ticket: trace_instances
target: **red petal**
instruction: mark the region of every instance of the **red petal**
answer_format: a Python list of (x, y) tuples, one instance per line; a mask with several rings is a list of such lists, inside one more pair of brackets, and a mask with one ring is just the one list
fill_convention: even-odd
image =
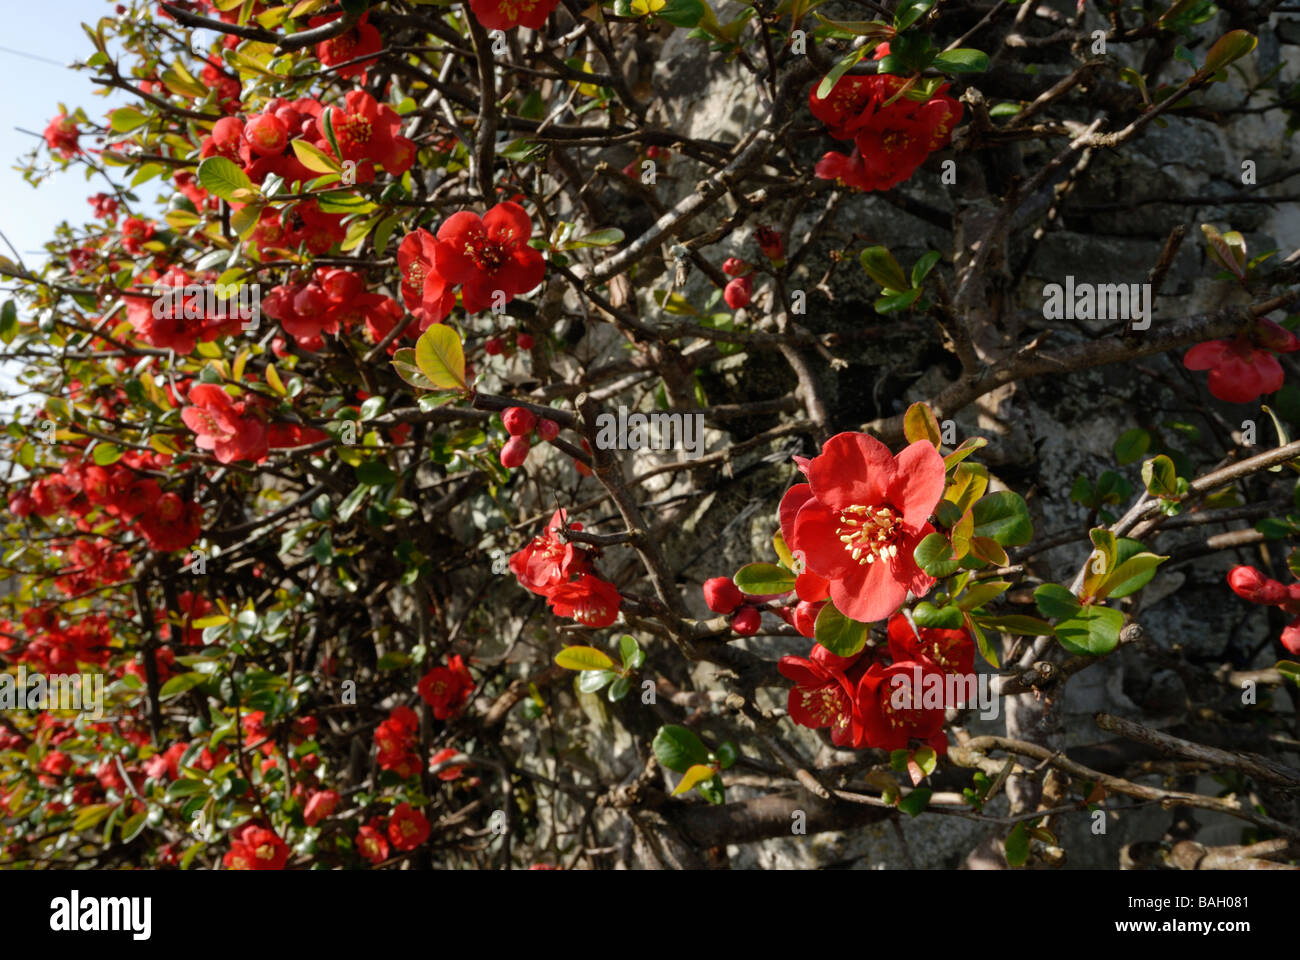
[(895, 474), (895, 459), (884, 444), (867, 434), (846, 432), (830, 438), (823, 446), (821, 455), (812, 460), (808, 472), (810, 484), (815, 497), (832, 510), (841, 510), (854, 504), (877, 505), (884, 502), (885, 494)]
[(899, 453), (895, 461), (896, 471), (888, 492), (888, 499), (892, 505), (903, 513), (905, 523), (909, 526), (916, 526), (925, 522), (942, 496), (946, 481), (946, 470), (943, 459), (936, 448), (928, 441), (921, 440), (911, 444)]

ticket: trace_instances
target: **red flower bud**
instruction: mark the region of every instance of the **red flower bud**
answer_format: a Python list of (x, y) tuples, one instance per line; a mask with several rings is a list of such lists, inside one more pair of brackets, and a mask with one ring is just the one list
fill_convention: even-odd
[(1300, 655), (1300, 616), (1289, 624), (1282, 632), (1280, 639), (1284, 647), (1291, 653), (1295, 655)]
[(501, 419), (508, 433), (514, 437), (523, 437), (530, 433), (536, 425), (538, 418), (532, 411), (521, 407), (510, 407), (502, 412)]
[(516, 344), (519, 350), (531, 350), (534, 346), (534, 339), (531, 334), (521, 333), (516, 337)]
[(756, 232), (756, 239), (762, 253), (769, 259), (773, 261), (780, 261), (784, 259), (784, 241), (780, 233), (765, 226), (760, 226)]
[(1240, 597), (1254, 603), (1269, 605), (1274, 605), (1286, 602), (1289, 598), (1288, 589), (1281, 583), (1266, 577), (1259, 571), (1252, 567), (1239, 565), (1231, 569), (1227, 577), (1229, 586)]
[(726, 577), (716, 577), (708, 580), (703, 584), (703, 592), (706, 604), (714, 613), (729, 614), (744, 602), (744, 596), (731, 579)]
[(504, 341), (499, 337), (492, 337), (485, 342), (484, 347), (485, 353), (490, 356), (500, 355), (504, 349)]
[(525, 461), (530, 450), (530, 445), (527, 436), (513, 436), (503, 447), (500, 454), (500, 463), (509, 470), (521, 466)]
[(261, 156), (278, 156), (283, 153), (288, 141), (288, 131), (282, 120), (272, 114), (262, 114), (250, 118), (243, 130), (243, 135), (252, 151)]
[(802, 601), (795, 607), (794, 618), (794, 625), (801, 635), (809, 638), (813, 638), (816, 617), (824, 606), (826, 601), (812, 602)]
[(540, 418), (537, 424), (537, 432), (542, 440), (548, 442), (553, 441), (560, 431), (559, 425), (555, 421), (544, 418)]
[(757, 609), (751, 606), (744, 606), (732, 618), (730, 624), (733, 630), (741, 636), (749, 636), (757, 633), (761, 625), (761, 615)]
[(724, 287), (724, 300), (729, 307), (734, 310), (740, 309), (749, 304), (752, 296), (752, 279), (748, 276), (735, 278)]
[(730, 276), (737, 277), (745, 275), (752, 269), (749, 263), (741, 259), (733, 257), (730, 257), (725, 260), (722, 268), (724, 273)]
[(1277, 352), (1293, 352), (1300, 348), (1300, 341), (1288, 330), (1269, 320), (1260, 318), (1255, 325), (1255, 338), (1258, 344), (1270, 350)]

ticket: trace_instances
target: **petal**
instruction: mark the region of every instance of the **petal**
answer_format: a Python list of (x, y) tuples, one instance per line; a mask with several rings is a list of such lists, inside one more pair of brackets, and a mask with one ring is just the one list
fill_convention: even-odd
[(522, 294), (530, 292), (543, 282), (545, 274), (546, 262), (539, 251), (525, 245), (517, 249), (512, 256), (512, 264), (506, 274), (512, 285), (514, 294)]
[(482, 223), (490, 242), (505, 245), (510, 244), (525, 245), (532, 234), (532, 224), (527, 212), (518, 204), (510, 201), (506, 201), (496, 205), (483, 216)]
[(884, 619), (897, 610), (905, 600), (908, 592), (908, 585), (897, 578), (894, 572), (885, 564), (877, 562), (872, 564), (852, 565), (864, 573), (854, 578), (847, 577), (832, 581), (830, 587), (832, 601), (844, 615), (860, 622), (872, 622)]
[(932, 512), (942, 496), (946, 482), (946, 468), (942, 457), (930, 441), (921, 440), (913, 443), (900, 452), (895, 460), (895, 473), (887, 493), (890, 503), (903, 514), (905, 524), (912, 526), (924, 523)]
[(806, 483), (801, 483), (793, 486), (786, 492), (781, 501), (779, 509), (779, 522), (782, 535), (788, 546), (793, 538), (794, 519), (800, 509), (812, 496), (812, 490), (810, 485)]
[(436, 268), (441, 275), (453, 283), (463, 283), (479, 271), (473, 259), (466, 251), (467, 245), (481, 241), (485, 235), (484, 225), (477, 215), (468, 211), (461, 211), (448, 218), (437, 231)]
[(886, 446), (875, 438), (863, 433), (844, 432), (830, 438), (823, 446), (821, 455), (813, 459), (807, 472), (814, 496), (829, 508), (838, 511), (855, 504), (877, 505), (885, 501), (885, 493), (894, 477), (895, 459)]
[(836, 516), (817, 500), (811, 499), (803, 506), (795, 519), (793, 539), (789, 545), (792, 550), (801, 551), (808, 568), (824, 577), (833, 579), (841, 575), (851, 567), (858, 566), (839, 539), (836, 531), (838, 523)]
[(1215, 340), (1193, 346), (1185, 355), (1183, 361), (1185, 367), (1190, 370), (1205, 370), (1214, 367), (1220, 363), (1226, 349), (1230, 347), (1230, 343), (1225, 340)]

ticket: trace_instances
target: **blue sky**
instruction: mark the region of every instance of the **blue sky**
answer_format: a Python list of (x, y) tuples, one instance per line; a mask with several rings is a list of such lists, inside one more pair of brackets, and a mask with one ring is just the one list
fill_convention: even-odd
[[(63, 102), (71, 111), (80, 105), (90, 117), (100, 117), (111, 104), (123, 103), (123, 97), (98, 97), (90, 81), (91, 71), (72, 71), (66, 65), (89, 56), (93, 48), (79, 25), (113, 13), (113, 3), (102, 0), (47, 0), (35, 2), (8, 1), (4, 9), (6, 29), (0, 35), (0, 116), (0, 219), (0, 229), (30, 267), (44, 262), (42, 244), (52, 237), (54, 226), (65, 220), (79, 224), (89, 219), (91, 210), (85, 198), (106, 188), (102, 180), (87, 182), (81, 167), (54, 175), (35, 189), (13, 168), (38, 140), (21, 129), (40, 134)], [(0, 366), (0, 386), (10, 390), (13, 376)], [(0, 252), (13, 257), (6, 246)]]

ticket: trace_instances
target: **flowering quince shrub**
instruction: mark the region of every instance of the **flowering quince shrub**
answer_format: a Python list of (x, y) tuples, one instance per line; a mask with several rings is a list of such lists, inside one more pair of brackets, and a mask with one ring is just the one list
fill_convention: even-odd
[[(1131, 833), (1159, 841), (1154, 799), (1238, 820), (1249, 865), (1295, 857), (1297, 778), (1282, 730), (1300, 669), (1300, 560), (1280, 547), (1300, 535), (1300, 385), (1294, 383), (1300, 258), (1262, 232), (1291, 230), (1278, 143), (1300, 126), (1293, 44), (1250, 4), (993, 4), (963, 0), (745, 6), (702, 0), (472, 0), (468, 2), (131, 0), (67, 35), (105, 108), (59, 104), (22, 164), (33, 187), (88, 191), (84, 223), (60, 225), (39, 262), (0, 256), (2, 359), (19, 384), (6, 428), (0, 624), (0, 868), (302, 869), (725, 867), (736, 847), (901, 818), (919, 831), (965, 819), (994, 866), (1117, 865), (1119, 841), (1090, 825), (1136, 805)], [(1190, 125), (1261, 165), (1207, 172), (1219, 207), (1177, 185), (1115, 200), (1148, 135), (1183, 136)], [(1085, 254), (1046, 307), (1047, 251), (1062, 236), (1124, 242), (1135, 273), (1092, 284)], [(1196, 762), (1213, 745), (1221, 784), (1153, 782), (1135, 742)], [(1069, 713), (1071, 679), (1086, 671), (1123, 705), (1093, 717)], [(1095, 770), (1063, 751), (1104, 741), (1109, 765)], [(1165, 843), (1159, 866), (1187, 859)]]

